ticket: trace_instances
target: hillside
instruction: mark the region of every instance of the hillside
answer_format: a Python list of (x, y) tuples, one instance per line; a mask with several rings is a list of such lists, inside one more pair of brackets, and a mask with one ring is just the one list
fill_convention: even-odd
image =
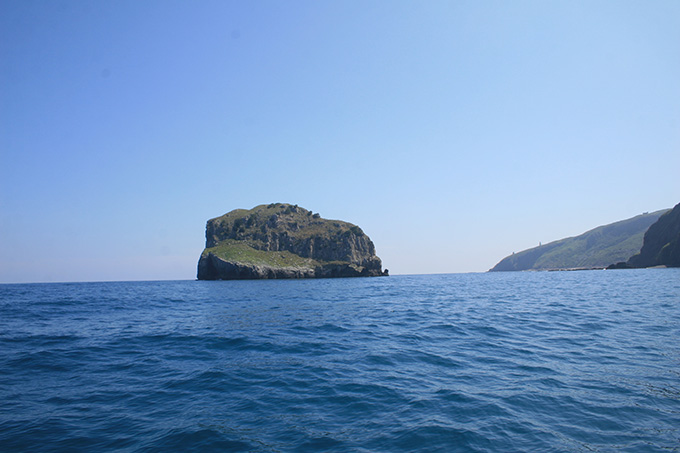
[(206, 247), (199, 260), (197, 278), (201, 280), (232, 279), (307, 278), (373, 276), (386, 275), (387, 271), (383, 272), (381, 260), (376, 256), (373, 242), (358, 226), (342, 221), (325, 219), (299, 206), (281, 203), (261, 205), (250, 210), (238, 209), (208, 221), (206, 227)]
[(680, 203), (670, 211), (664, 214), (653, 224), (649, 228), (644, 235), (643, 245), (639, 253), (631, 257), (627, 262), (623, 262), (610, 266), (612, 268), (639, 268), (659, 266), (674, 267), (680, 267)]
[(499, 262), (489, 271), (554, 270), (588, 268), (603, 268), (613, 263), (627, 260), (631, 256), (639, 252), (642, 246), (645, 231), (668, 210), (662, 210), (652, 213), (646, 213), (629, 219), (598, 227), (575, 237), (563, 239), (510, 255)]

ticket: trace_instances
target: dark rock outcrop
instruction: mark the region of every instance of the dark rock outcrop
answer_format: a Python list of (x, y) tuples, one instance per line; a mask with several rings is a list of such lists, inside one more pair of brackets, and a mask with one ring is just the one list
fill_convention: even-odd
[(626, 262), (620, 262), (607, 267), (611, 269), (632, 268), (642, 268), (659, 266), (674, 267), (680, 267), (680, 202), (670, 211), (661, 216), (656, 222), (649, 227), (644, 236), (642, 248), (638, 254), (634, 255)]
[(238, 209), (207, 222), (206, 231), (206, 245), (198, 264), (198, 280), (235, 279), (312, 278), (376, 276), (387, 275), (387, 270), (383, 271), (381, 260), (376, 256), (373, 242), (358, 226), (342, 221), (322, 219), (319, 215), (295, 205), (277, 203), (268, 205), (261, 205), (249, 210)]

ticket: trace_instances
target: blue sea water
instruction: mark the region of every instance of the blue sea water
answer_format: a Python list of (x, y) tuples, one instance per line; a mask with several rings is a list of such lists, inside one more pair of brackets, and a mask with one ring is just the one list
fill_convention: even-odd
[(271, 452), (306, 451), (424, 452), (453, 451), (680, 451), (680, 269), (394, 276), (383, 278), (267, 281), (73, 283), (0, 285), (0, 451), (238, 451)]

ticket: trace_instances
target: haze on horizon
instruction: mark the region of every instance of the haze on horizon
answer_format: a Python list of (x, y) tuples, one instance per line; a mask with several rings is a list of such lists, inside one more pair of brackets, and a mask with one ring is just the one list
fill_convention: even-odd
[(370, 237), (390, 274), (485, 272), (508, 254), (641, 214), (675, 206), (680, 198), (680, 1), (445, 1), (291, 2), (183, 1), (60, 2), (0, 0), (0, 283), (18, 282), (193, 279), (203, 246), (205, 222), (231, 210), (275, 202), (294, 203), (327, 217), (357, 223)]

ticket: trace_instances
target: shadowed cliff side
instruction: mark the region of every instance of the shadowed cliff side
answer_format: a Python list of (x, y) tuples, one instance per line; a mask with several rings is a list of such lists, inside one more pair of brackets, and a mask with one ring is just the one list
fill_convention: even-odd
[(387, 275), (387, 270), (383, 271), (381, 260), (376, 256), (373, 241), (357, 226), (343, 221), (322, 219), (319, 215), (298, 206), (280, 203), (261, 205), (250, 210), (238, 209), (206, 222), (206, 247), (198, 262), (198, 280), (232, 279), (307, 278), (377, 276)]
[(658, 266), (675, 267), (680, 267), (680, 202), (670, 211), (661, 216), (656, 222), (649, 227), (644, 236), (643, 245), (639, 253), (630, 257), (627, 262), (620, 262), (609, 267), (610, 269), (625, 268), (642, 268)]

